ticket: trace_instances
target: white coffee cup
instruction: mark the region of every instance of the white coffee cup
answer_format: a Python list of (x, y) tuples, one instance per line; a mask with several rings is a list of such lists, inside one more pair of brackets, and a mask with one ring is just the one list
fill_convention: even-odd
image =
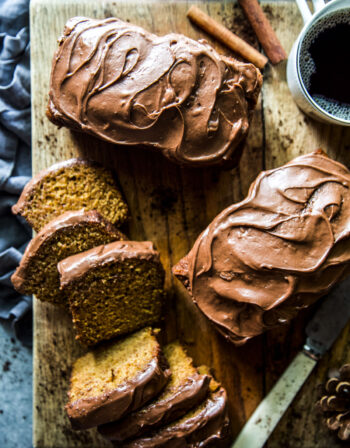
[[(313, 0), (314, 14), (310, 13), (306, 0), (296, 0), (304, 21), (304, 26), (293, 46), (288, 59), (287, 68), (287, 82), (293, 97), (297, 104), (305, 113), (319, 121), (346, 126), (350, 126), (350, 120), (335, 116), (323, 109), (320, 105), (316, 103), (307, 90), (301, 76), (300, 65), (300, 55), (301, 45), (306, 35), (310, 30), (319, 20), (339, 11), (350, 14), (350, 0), (333, 0), (326, 4), (321, 0)], [(344, 42), (343, 45), (350, 45), (350, 42)]]

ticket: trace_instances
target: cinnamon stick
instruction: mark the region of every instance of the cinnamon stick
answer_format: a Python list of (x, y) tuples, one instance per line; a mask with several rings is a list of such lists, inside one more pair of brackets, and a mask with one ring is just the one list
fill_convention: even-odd
[(268, 61), (266, 57), (246, 42), (230, 31), (224, 26), (213, 19), (201, 10), (195, 6), (191, 6), (186, 15), (195, 23), (209, 34), (211, 35), (228, 47), (238, 53), (250, 62), (254, 63), (258, 67), (262, 69)]
[(256, 34), (259, 41), (264, 49), (265, 52), (272, 64), (277, 64), (287, 58), (287, 55), (263, 11), (257, 0), (238, 0), (244, 12)]

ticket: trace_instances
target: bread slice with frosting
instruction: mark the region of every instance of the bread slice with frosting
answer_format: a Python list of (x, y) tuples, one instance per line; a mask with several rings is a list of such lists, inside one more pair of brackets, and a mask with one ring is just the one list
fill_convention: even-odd
[(11, 278), (13, 284), (16, 290), (23, 294), (35, 294), (38, 299), (55, 304), (69, 307), (64, 293), (60, 289), (60, 284), (57, 263), (71, 255), (84, 251), (96, 246), (118, 240), (123, 240), (127, 238), (108, 221), (95, 211), (88, 211), (80, 210), (65, 213), (49, 222), (31, 241), (26, 249), (19, 266)]
[(227, 412), (227, 397), (226, 392), (221, 386), (218, 390), (211, 392), (207, 399), (180, 419), (166, 426), (155, 432), (150, 433), (145, 437), (136, 439), (122, 446), (125, 448), (173, 448), (184, 447), (189, 448), (206, 447), (219, 448), (228, 446), (230, 439), (230, 433), (229, 420)]
[(118, 419), (140, 407), (157, 395), (167, 383), (170, 373), (154, 331), (150, 328), (145, 328), (120, 340), (110, 342), (90, 351), (75, 361), (72, 371), (68, 395), (69, 401), (66, 407), (67, 414), (74, 429), (86, 429)]
[(61, 261), (58, 265), (61, 287), (69, 299), (77, 339), (84, 345), (93, 345), (101, 341), (133, 332), (142, 327), (155, 324), (161, 317), (164, 295), (163, 287), (164, 279), (164, 270), (160, 262), (160, 255), (154, 248), (152, 242), (117, 241), (106, 245), (99, 246)]
[(205, 400), (209, 390), (210, 376), (206, 374), (199, 374), (197, 370), (192, 364), (192, 360), (186, 353), (179, 342), (174, 342), (165, 346), (163, 351), (172, 373), (170, 380), (162, 392), (161, 395), (145, 406), (120, 420), (99, 427), (99, 432), (108, 439), (113, 441), (120, 442), (141, 436), (169, 423), (178, 419)]

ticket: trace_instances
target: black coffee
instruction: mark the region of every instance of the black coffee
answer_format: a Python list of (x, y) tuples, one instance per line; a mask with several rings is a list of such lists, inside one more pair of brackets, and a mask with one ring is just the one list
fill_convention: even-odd
[(350, 120), (350, 15), (349, 10), (335, 12), (325, 18), (322, 18), (314, 24), (305, 36), (300, 48), (300, 73), (305, 86), (315, 102), (323, 109), (332, 115), (342, 119)]

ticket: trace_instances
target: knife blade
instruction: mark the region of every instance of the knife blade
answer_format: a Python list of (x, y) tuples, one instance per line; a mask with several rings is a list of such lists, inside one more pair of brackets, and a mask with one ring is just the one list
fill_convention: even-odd
[(321, 357), (331, 347), (350, 318), (350, 275), (325, 297), (306, 327), (306, 341), (301, 352), (299, 352), (272, 389), (259, 405), (243, 428), (231, 448), (262, 448), (289, 406)]

